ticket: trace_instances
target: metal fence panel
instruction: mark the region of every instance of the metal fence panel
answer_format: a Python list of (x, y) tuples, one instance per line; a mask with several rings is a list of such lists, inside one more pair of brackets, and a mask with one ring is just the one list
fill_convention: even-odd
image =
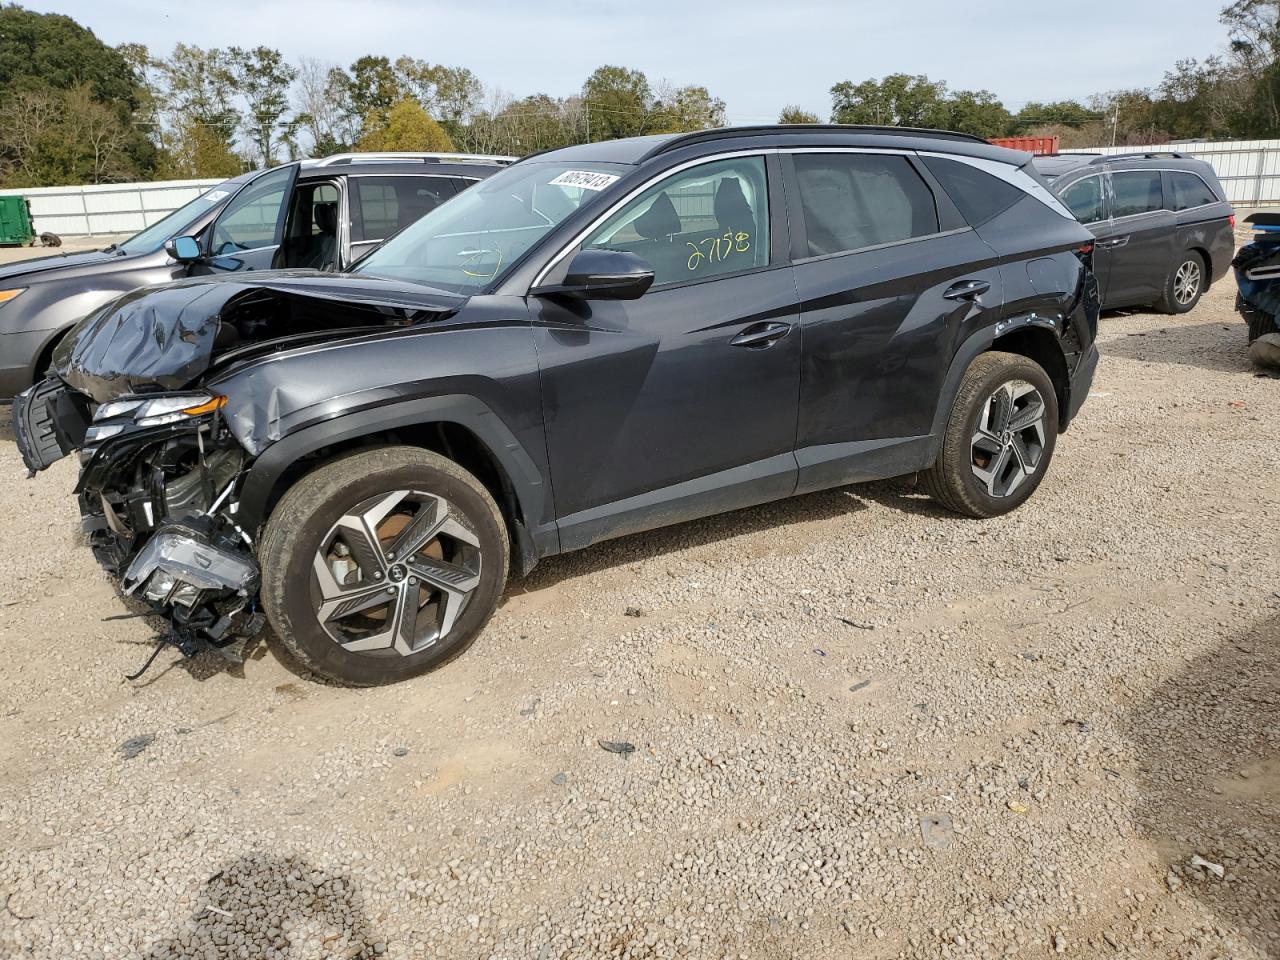
[(156, 222), (177, 208), (194, 199), (222, 181), (210, 179), (74, 186), (4, 190), (3, 194), (26, 196), (30, 202), (34, 227), (37, 232), (50, 232), (65, 236), (95, 236), (135, 233)]

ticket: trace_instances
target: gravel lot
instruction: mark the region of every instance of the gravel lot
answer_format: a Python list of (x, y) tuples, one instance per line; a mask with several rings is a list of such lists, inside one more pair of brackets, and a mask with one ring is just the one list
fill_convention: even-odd
[[(146, 620), (103, 620), (126, 611), (77, 534), (71, 462), (25, 481), (5, 407), (0, 414), (0, 903), (0, 956), (45, 957), (819, 958), (1013, 957), (1280, 958), (1280, 383), (1251, 369), (1227, 280), (1185, 319), (1142, 313), (1105, 316), (1096, 393), (1059, 446), (1049, 480), (1022, 511), (997, 521), (970, 522), (939, 511), (905, 479), (827, 492), (615, 542), (546, 562), (510, 592), (487, 633), (465, 657), (430, 677), (388, 689), (346, 690), (299, 677), (271, 640), (254, 646), (241, 666), (213, 654), (189, 663), (166, 651), (141, 683), (122, 681), (148, 654), (154, 632)], [(633, 743), (632, 753), (607, 752), (598, 741)]]

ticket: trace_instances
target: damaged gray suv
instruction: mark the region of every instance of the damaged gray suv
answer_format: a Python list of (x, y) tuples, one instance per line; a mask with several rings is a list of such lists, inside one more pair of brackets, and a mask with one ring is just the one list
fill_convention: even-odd
[(1091, 269), (1093, 240), (1030, 166), (1030, 157), (954, 133), (878, 128), (791, 126), (729, 129), (590, 144), (538, 155), (508, 167), (429, 213), (340, 274), (303, 270), (191, 279), (125, 295), (82, 320), (54, 355), (54, 375), (20, 395), (13, 409), (17, 442), (32, 472), (78, 450), (83, 521), (97, 558), (171, 623), (167, 639), (187, 653), (260, 630), (264, 616), (298, 660), (319, 674), (353, 684), (389, 683), (452, 659), (477, 636), (501, 599), (509, 570), (523, 575), (541, 558), (637, 531), (834, 486), (919, 471), (936, 501), (965, 516), (992, 517), (1019, 507), (1046, 477), (1058, 438), (1084, 402), (1096, 366), (1097, 288)]

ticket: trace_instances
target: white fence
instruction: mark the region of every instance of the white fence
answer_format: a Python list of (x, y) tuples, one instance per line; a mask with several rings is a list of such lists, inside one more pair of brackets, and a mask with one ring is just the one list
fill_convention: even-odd
[(1063, 150), (1064, 153), (1093, 153), (1112, 154), (1137, 153), (1146, 150), (1158, 153), (1174, 151), (1208, 162), (1214, 169), (1226, 192), (1228, 198), (1233, 204), (1244, 207), (1280, 204), (1280, 140), (1241, 140), (1237, 141), (1203, 141), (1147, 147), (1101, 147), (1078, 150)]
[(22, 195), (29, 199), (35, 232), (50, 232), (63, 236), (94, 236), (135, 233), (152, 224), (222, 181), (218, 180), (182, 180), (139, 183), (112, 184), (0, 190), (0, 195)]

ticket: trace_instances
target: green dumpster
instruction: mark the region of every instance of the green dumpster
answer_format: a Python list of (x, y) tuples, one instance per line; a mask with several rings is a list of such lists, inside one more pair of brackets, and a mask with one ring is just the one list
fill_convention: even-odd
[(35, 234), (32, 224), (29, 205), (26, 196), (0, 196), (0, 245), (27, 245), (33, 241)]
[[(36, 237), (32, 221), (29, 203), (25, 196), (0, 196), (0, 246), (11, 245), (23, 246), (33, 244)], [(53, 233), (42, 233), (39, 238), (44, 246), (60, 246), (61, 240)]]

